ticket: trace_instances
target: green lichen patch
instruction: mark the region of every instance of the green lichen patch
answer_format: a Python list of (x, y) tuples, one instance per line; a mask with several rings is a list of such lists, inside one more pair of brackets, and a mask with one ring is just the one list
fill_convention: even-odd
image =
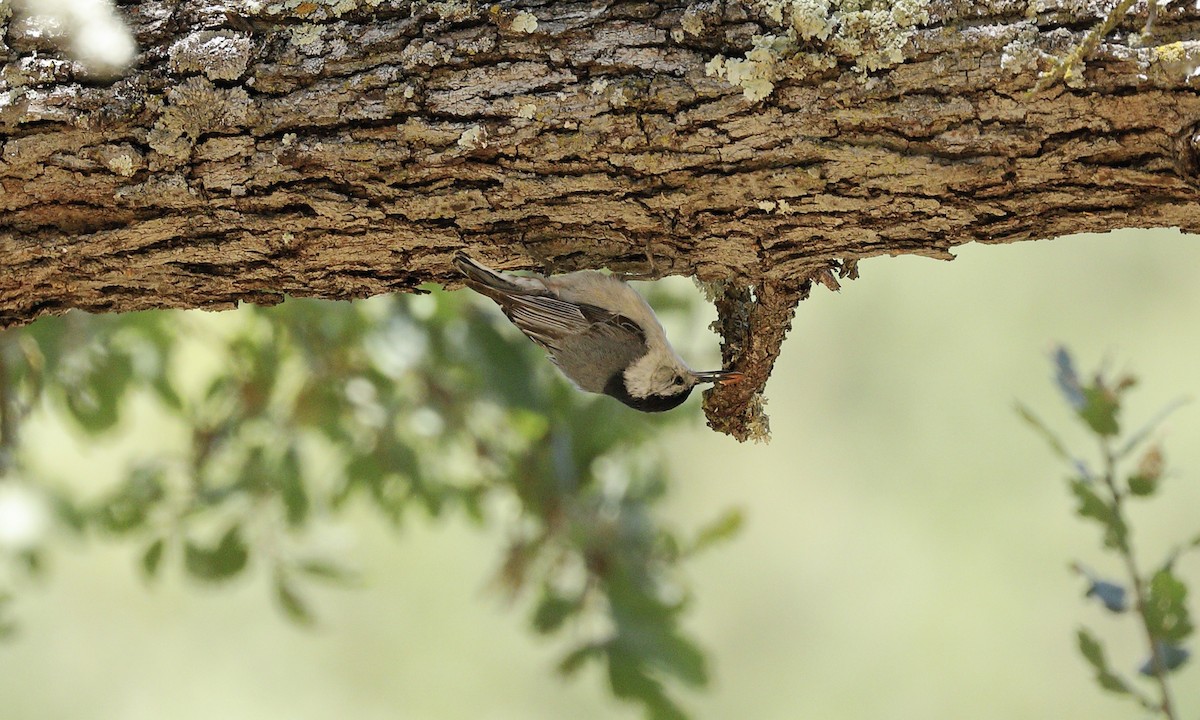
[(205, 77), (194, 76), (167, 91), (167, 104), (154, 126), (148, 134), (147, 141), (151, 148), (162, 155), (181, 160), (188, 158), (195, 143), (205, 133), (229, 133), (245, 127), (251, 120), (255, 109), (246, 91), (239, 87), (226, 89), (216, 87)]
[(8, 0), (0, 0), (0, 53), (8, 54), (9, 48), (5, 42), (8, 27), (8, 23), (12, 13), (11, 7)]
[(1181, 81), (1192, 87), (1200, 86), (1200, 41), (1192, 40), (1184, 40), (1146, 49), (1149, 55), (1147, 63), (1151, 76), (1173, 83)]
[(479, 125), (473, 125), (462, 132), (457, 142), (457, 146), (467, 151), (488, 147), (487, 129)]
[(191, 34), (173, 44), (169, 50), (171, 71), (179, 74), (202, 73), (212, 80), (236, 80), (244, 74), (251, 60), (253, 45), (249, 37), (244, 34), (224, 30), (220, 31), (202, 31)]
[(145, 167), (145, 161), (141, 153), (127, 142), (119, 144), (108, 144), (100, 146), (93, 151), (94, 158), (110, 171), (122, 177), (131, 177)]
[[(526, 10), (519, 10), (510, 6), (502, 6), (498, 4), (492, 4), (487, 9), (487, 14), (491, 22), (505, 34), (531, 34), (537, 31), (539, 24), (538, 18), (532, 13)], [(469, 11), (474, 7), (474, 3), (466, 3), (466, 7)], [(453, 3), (458, 0), (449, 0)]]
[[(781, 28), (782, 32), (753, 36), (753, 46), (743, 58), (714, 57), (706, 66), (706, 74), (722, 78), (743, 89), (746, 100), (757, 101), (769, 96), (779, 81), (786, 79), (801, 79), (833, 68), (841, 61), (863, 74), (894, 66), (904, 61), (904, 49), (921, 24), (929, 21), (926, 0), (901, 0), (895, 3), (876, 0), (749, 0), (750, 7)], [(684, 31), (695, 34), (701, 31), (702, 17), (696, 13), (684, 13)]]
[(277, 2), (269, 2), (262, 6), (265, 13), (271, 15), (288, 15), (313, 21), (337, 18), (349, 13), (357, 11), (371, 11), (381, 4), (382, 0), (282, 0)]

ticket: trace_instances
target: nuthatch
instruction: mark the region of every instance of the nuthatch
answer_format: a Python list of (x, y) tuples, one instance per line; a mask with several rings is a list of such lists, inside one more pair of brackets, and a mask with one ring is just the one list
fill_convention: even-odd
[(584, 391), (607, 394), (635, 409), (648, 412), (666, 411), (683, 403), (697, 384), (708, 382), (727, 384), (741, 380), (741, 373), (730, 371), (693, 372), (672, 348), (652, 309), (638, 293), (619, 278), (589, 270), (554, 276), (520, 276), (491, 270), (460, 253), (455, 258), (455, 266), (467, 277), (466, 285), (495, 301), (514, 325), (549, 354), (550, 358), (568, 379)]

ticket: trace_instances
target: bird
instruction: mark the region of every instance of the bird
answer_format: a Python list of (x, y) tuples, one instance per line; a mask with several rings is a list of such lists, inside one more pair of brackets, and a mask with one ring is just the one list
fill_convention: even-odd
[(466, 277), (465, 285), (496, 302), (510, 321), (537, 345), (546, 350), (552, 363), (580, 390), (608, 395), (641, 412), (669, 411), (683, 403), (699, 383), (729, 384), (742, 380), (742, 373), (728, 370), (698, 372), (691, 370), (671, 346), (661, 325), (648, 303), (622, 279), (596, 271), (586, 270), (559, 275), (520, 275), (494, 270), (460, 252), (455, 255), (454, 266)]

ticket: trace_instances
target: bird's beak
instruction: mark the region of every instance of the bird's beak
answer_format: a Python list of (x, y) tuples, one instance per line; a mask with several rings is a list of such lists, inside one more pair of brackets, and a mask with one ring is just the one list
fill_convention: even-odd
[(699, 382), (711, 382), (723, 385), (728, 385), (736, 383), (742, 380), (744, 376), (741, 372), (723, 370), (721, 371), (713, 371), (695, 372), (694, 375)]

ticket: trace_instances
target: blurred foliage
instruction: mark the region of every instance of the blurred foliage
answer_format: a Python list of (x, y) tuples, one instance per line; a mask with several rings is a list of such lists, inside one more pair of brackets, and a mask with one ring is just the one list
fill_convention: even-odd
[[(1126, 392), (1137, 384), (1133, 376), (1112, 377), (1101, 369), (1088, 381), (1081, 379), (1069, 350), (1058, 347), (1053, 356), (1056, 384), (1070, 409), (1096, 441), (1099, 449), (1098, 473), (1083, 458), (1072, 454), (1057, 434), (1026, 407), (1018, 404), (1017, 413), (1044, 438), (1054, 453), (1070, 465), (1073, 474), (1067, 481), (1077, 504), (1076, 515), (1101, 527), (1104, 550), (1118, 557), (1127, 577), (1122, 581), (1100, 577), (1078, 562), (1072, 566), (1088, 582), (1085, 596), (1099, 601), (1110, 612), (1120, 614), (1132, 611), (1142, 628), (1147, 656), (1137, 669), (1140, 675), (1150, 679), (1158, 687), (1155, 694), (1112, 669), (1100, 640), (1086, 627), (1077, 631), (1079, 651), (1094, 671), (1097, 684), (1105, 690), (1129, 696), (1148, 711), (1175, 720), (1181, 716), (1172, 699), (1169, 675), (1187, 662), (1191, 653), (1185, 645), (1194, 629), (1186, 603), (1188, 586), (1173, 572), (1176, 561), (1183, 552), (1200, 547), (1200, 537), (1176, 548), (1149, 575), (1142, 571), (1132, 545), (1132, 529), (1128, 515), (1127, 501), (1154, 497), (1165, 475), (1164, 455), (1160, 445), (1147, 443), (1159, 425), (1181, 402), (1170, 403), (1150, 421), (1121, 440), (1121, 412)], [(1130, 461), (1138, 451), (1137, 461), (1129, 468)]]
[[(0, 492), (0, 516), (31, 517), (39, 503), (51, 509), (57, 523), (87, 537), (111, 537), (142, 546), (141, 568), (149, 579), (174, 565), (201, 582), (221, 582), (255, 568), (273, 578), (276, 601), (288, 617), (303, 625), (316, 621), (304, 595), (308, 582), (353, 582), (349, 559), (315, 552), (303, 540), (315, 522), (329, 520), (353, 502), (367, 503), (399, 528), (412, 513), (505, 523), (510, 540), (499, 562), (498, 585), (507, 595), (528, 597), (535, 632), (573, 637), (560, 666), (565, 674), (593, 662), (603, 667), (614, 695), (642, 703), (651, 718), (683, 718), (667, 690), (675, 681), (701, 687), (708, 679), (705, 657), (679, 625), (689, 598), (679, 566), (689, 555), (736, 532), (741, 516), (730, 512), (686, 537), (660, 523), (653, 511), (668, 489), (663, 464), (652, 442), (662, 427), (689, 415), (687, 410), (656, 416), (638, 414), (610, 399), (576, 392), (492, 307), (482, 307), (461, 293), (438, 293), (346, 303), (291, 299), (276, 308), (246, 307), (217, 321), (195, 312), (153, 312), (97, 317), (74, 312), (0, 334)], [(152, 404), (165, 429), (186, 438), (177, 449), (155, 437), (143, 443), (107, 493), (89, 498), (70, 483), (31, 475), (29, 456), (49, 449), (22, 446), (20, 428), (36, 412), (67, 417), (88, 443), (104, 444), (128, 432), (126, 416), (136, 402)], [(16, 620), (3, 612), (19, 576), (38, 573), (45, 548), (37, 533), (0, 533), (6, 571), (0, 578), (0, 632), (11, 632)]]

